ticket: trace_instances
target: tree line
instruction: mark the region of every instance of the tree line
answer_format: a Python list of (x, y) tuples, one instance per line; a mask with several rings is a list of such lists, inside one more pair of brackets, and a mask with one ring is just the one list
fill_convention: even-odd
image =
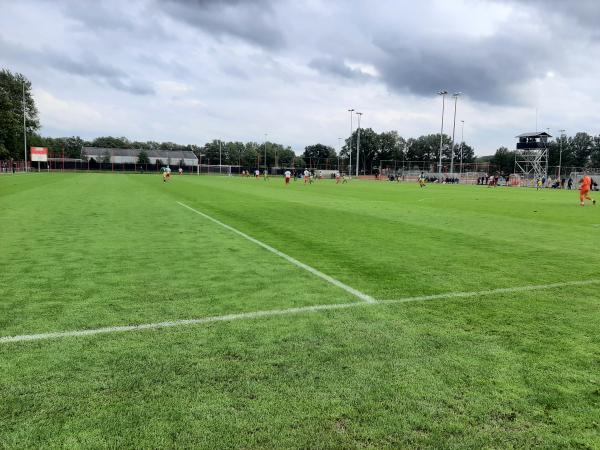
[[(0, 72), (0, 159), (22, 160), (24, 155), (24, 130), (27, 138), (27, 148), (34, 146), (48, 147), (50, 152), (70, 158), (81, 158), (82, 147), (94, 147), (178, 151), (192, 151), (207, 164), (239, 165), (246, 167), (265, 166), (294, 167), (323, 167), (323, 163), (332, 168), (336, 166), (336, 159), (340, 159), (345, 168), (349, 162), (351, 149), (354, 167), (358, 140), (358, 130), (345, 140), (338, 152), (334, 147), (318, 143), (305, 147), (301, 155), (297, 156), (291, 147), (274, 142), (249, 142), (213, 140), (202, 145), (184, 145), (171, 142), (143, 141), (130, 140), (125, 137), (102, 136), (89, 141), (77, 136), (65, 137), (44, 137), (39, 134), (40, 124), (38, 112), (31, 90), (31, 82), (23, 75), (3, 68)], [(395, 131), (377, 133), (371, 128), (360, 128), (360, 171), (384, 167), (392, 161), (417, 161), (434, 166), (438, 163), (440, 141), (440, 134), (431, 134), (413, 138), (404, 138)], [(573, 136), (562, 136), (549, 143), (549, 166), (558, 166), (562, 150), (562, 167), (600, 167), (600, 136), (593, 136), (582, 131)], [(489, 161), (498, 173), (507, 174), (514, 170), (515, 153), (504, 147), (499, 148), (492, 157), (475, 158), (473, 147), (466, 143), (453, 142), (445, 133), (442, 137), (443, 159), (446, 166), (453, 152), (456, 165), (460, 162), (461, 154), (465, 164), (477, 161)]]
[[(600, 136), (594, 136), (584, 132), (579, 132), (572, 136), (562, 135), (548, 142), (548, 167), (555, 167), (562, 166), (561, 172), (575, 168), (581, 169), (588, 168), (600, 168)], [(498, 174), (508, 174), (513, 173), (515, 164), (516, 151), (503, 147), (499, 147), (496, 151), (494, 155), (489, 157), (479, 158), (478, 161), (483, 162), (489, 161)]]

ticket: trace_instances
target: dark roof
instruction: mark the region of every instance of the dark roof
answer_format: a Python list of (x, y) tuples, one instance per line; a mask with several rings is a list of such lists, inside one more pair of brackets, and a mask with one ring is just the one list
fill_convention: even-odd
[(134, 157), (138, 157), (141, 150), (145, 151), (150, 158), (166, 159), (171, 158), (172, 160), (191, 159), (197, 159), (196, 155), (191, 151), (181, 151), (159, 150), (128, 149), (114, 148), (86, 147), (83, 147), (82, 152), (83, 155), (93, 156), (96, 155), (101, 156), (107, 153), (112, 156)]
[(517, 138), (521, 138), (534, 137), (534, 138), (541, 137), (552, 137), (549, 133), (545, 132), (528, 132), (519, 135), (515, 137)]

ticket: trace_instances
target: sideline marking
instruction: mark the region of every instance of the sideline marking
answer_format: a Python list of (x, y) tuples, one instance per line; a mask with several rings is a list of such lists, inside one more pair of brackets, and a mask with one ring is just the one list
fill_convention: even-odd
[(41, 340), (83, 336), (150, 329), (157, 329), (217, 322), (231, 321), (267, 317), (289, 315), (312, 312), (370, 306), (385, 305), (450, 298), (464, 298), (497, 294), (531, 291), (563, 287), (592, 285), (600, 283), (600, 278), (591, 280), (566, 282), (541, 285), (536, 285), (508, 288), (503, 288), (471, 292), (455, 292), (422, 296), (408, 297), (400, 299), (379, 301), (375, 303), (358, 302), (352, 303), (318, 305), (285, 309), (259, 311), (224, 315), (193, 319), (189, 319), (123, 326), (115, 326), (93, 329), (10, 336), (0, 337), (0, 344), (29, 341), (37, 341)]
[(370, 296), (355, 289), (328, 275), (299, 261), (292, 257), (256, 239), (220, 221), (183, 203), (177, 201), (178, 204), (203, 217), (227, 229), (252, 242), (277, 255), (285, 259), (289, 262), (338, 287), (346, 291), (368, 303), (374, 303), (377, 301)]

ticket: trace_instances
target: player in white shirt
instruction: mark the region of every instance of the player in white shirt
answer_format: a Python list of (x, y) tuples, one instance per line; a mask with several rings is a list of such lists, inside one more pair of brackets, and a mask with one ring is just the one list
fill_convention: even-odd
[(288, 170), (286, 170), (284, 174), (285, 176), (285, 184), (288, 185), (290, 181), (291, 176), (291, 172)]
[(309, 173), (311, 172), (307, 170), (309, 169), (305, 169), (304, 174), (304, 183), (306, 184), (309, 180), (311, 174)]

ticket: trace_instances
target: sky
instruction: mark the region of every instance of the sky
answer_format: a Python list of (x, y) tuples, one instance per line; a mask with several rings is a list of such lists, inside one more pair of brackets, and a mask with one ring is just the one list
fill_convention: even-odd
[(0, 0), (0, 67), (24, 74), (31, 80), (44, 136), (125, 136), (133, 140), (152, 140), (201, 145), (214, 139), (262, 142), (265, 138), (291, 147), (300, 154), (307, 145), (321, 143), (335, 147), (350, 134), (350, 108), (362, 112), (361, 126), (378, 132), (396, 130), (404, 138), (440, 132), (442, 115), (441, 89), (450, 92), (445, 100), (444, 133), (452, 135), (455, 103), (452, 93), (461, 92), (456, 103), (456, 141), (460, 140), (464, 120), (464, 140), (475, 147), (477, 155), (492, 154), (499, 146), (513, 147), (518, 133), (539, 130), (600, 133), (600, 92), (597, 88), (600, 65), (600, 30), (595, 23), (600, 14), (600, 0), (424, 0), (416, 1), (298, 0), (142, 0), (116, 1), (68, 0)]

